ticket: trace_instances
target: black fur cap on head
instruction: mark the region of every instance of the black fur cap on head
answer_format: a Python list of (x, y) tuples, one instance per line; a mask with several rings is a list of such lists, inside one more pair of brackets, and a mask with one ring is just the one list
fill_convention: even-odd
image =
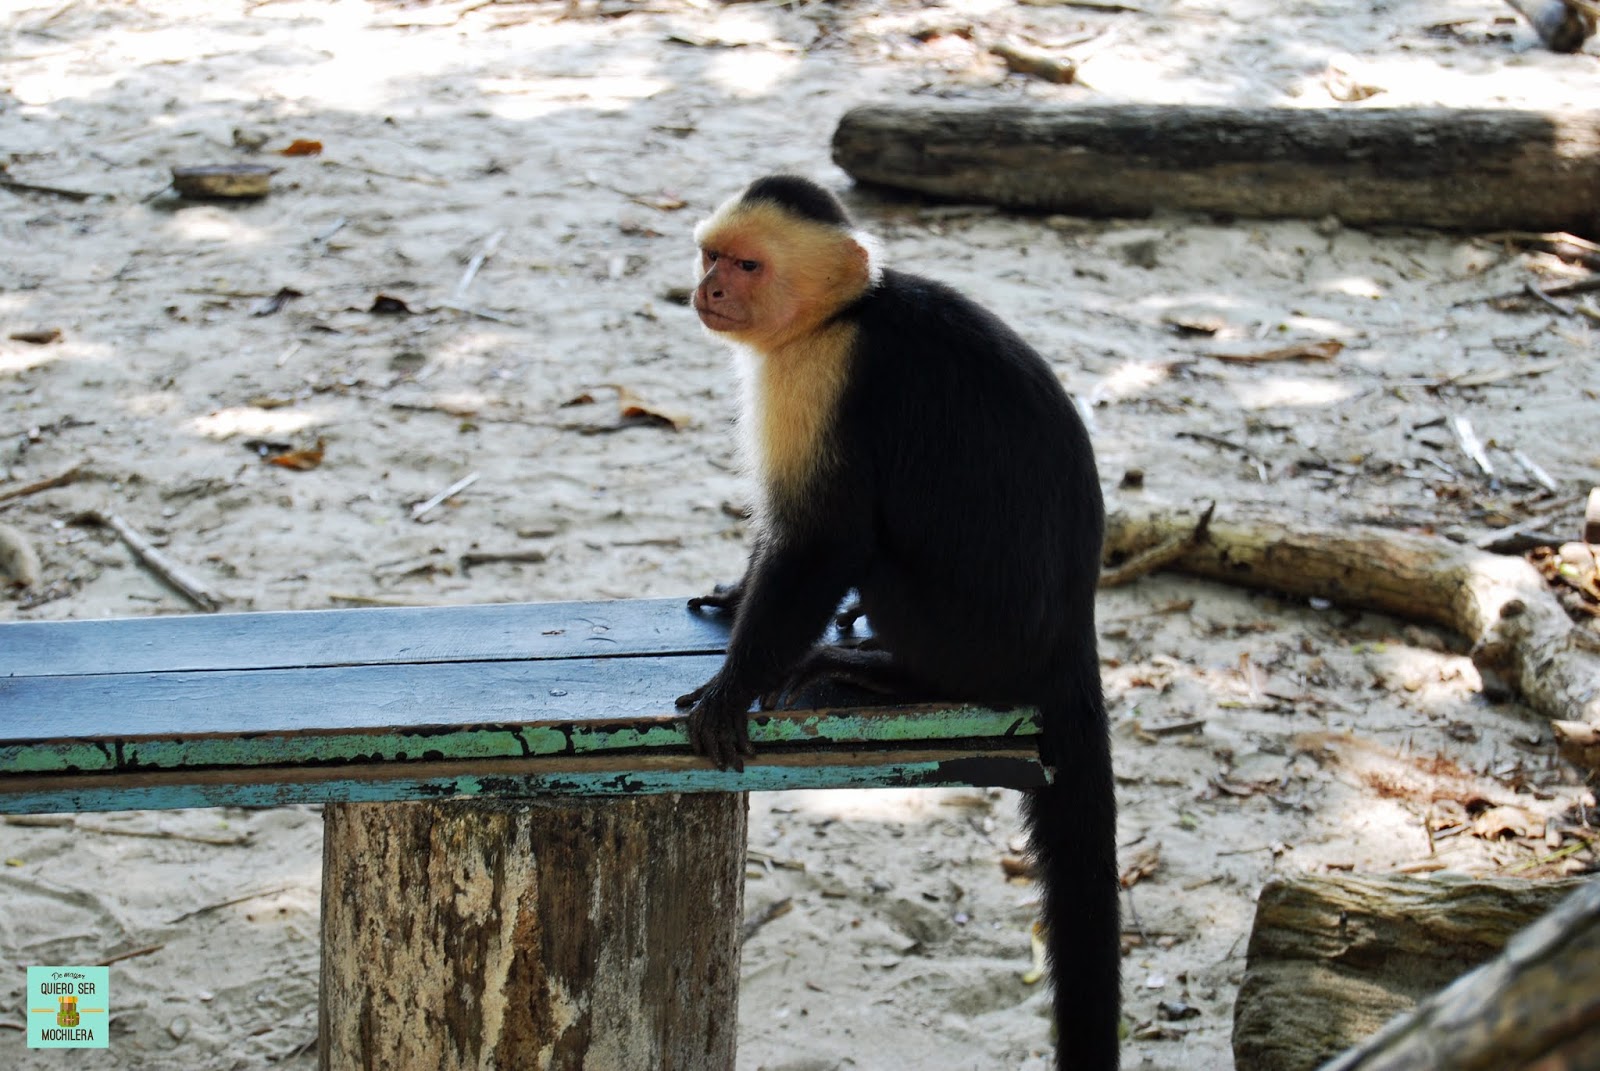
[(755, 180), (746, 190), (741, 199), (745, 203), (764, 201), (773, 203), (799, 218), (849, 230), (853, 224), (847, 212), (833, 194), (810, 180), (794, 175), (774, 175)]

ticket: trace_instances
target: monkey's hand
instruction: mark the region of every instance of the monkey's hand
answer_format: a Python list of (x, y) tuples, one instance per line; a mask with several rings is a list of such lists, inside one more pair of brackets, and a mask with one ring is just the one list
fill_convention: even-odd
[(676, 705), (680, 708), (689, 707), (687, 734), (694, 752), (706, 757), (720, 769), (732, 768), (742, 773), (745, 759), (755, 754), (749, 738), (748, 717), (750, 698), (740, 699), (727, 691), (719, 673), (697, 689), (677, 698)]
[(689, 598), (688, 606), (691, 610), (718, 609), (731, 618), (737, 614), (744, 592), (744, 585), (742, 581), (729, 585), (717, 584), (711, 594)]

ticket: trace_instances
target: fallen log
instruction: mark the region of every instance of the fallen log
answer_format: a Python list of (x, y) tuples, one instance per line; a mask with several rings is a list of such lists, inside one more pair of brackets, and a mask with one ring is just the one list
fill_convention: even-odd
[(1498, 956), (1424, 1002), (1415, 1012), (1393, 1022), (1362, 1045), (1324, 1066), (1323, 1071), (1584, 1071), (1600, 1066), (1600, 880), (1590, 878), (1546, 915), (1513, 938)]
[(1232, 1043), (1238, 1071), (1309, 1071), (1373, 1035), (1395, 1016), (1411, 1011), (1431, 994), (1498, 954), (1517, 933), (1556, 906), (1566, 895), (1589, 884), (1583, 879), (1543, 882), (1510, 879), (1452, 880), (1353, 875), (1349, 876), (1301, 876), (1270, 881), (1261, 892), (1248, 947), (1246, 969), (1236, 1002)]
[(1172, 105), (1080, 106), (921, 104), (860, 106), (843, 116), (833, 138), (833, 160), (859, 181), (953, 200), (986, 202), (1021, 210), (1139, 217), (1160, 209), (1255, 217), (1337, 218), (1349, 224), (1417, 224), (1452, 229), (1562, 230), (1591, 235), (1600, 232), (1600, 113), (1495, 109), (1398, 108), (1307, 109)]
[[(1472, 642), (1474, 663), (1550, 719), (1600, 724), (1600, 632), (1571, 620), (1533, 567), (1524, 559), (1490, 554), (1437, 538), (1354, 524), (1319, 530), (1282, 515), (1222, 516), (1220, 511), (1210, 521), (1203, 539), (1190, 543), (1165, 569), (1255, 589), (1322, 598), (1351, 607), (1375, 610), (1444, 626)], [(1154, 506), (1120, 507), (1107, 514), (1106, 555), (1117, 560), (1186, 536), (1197, 527), (1194, 512)]]

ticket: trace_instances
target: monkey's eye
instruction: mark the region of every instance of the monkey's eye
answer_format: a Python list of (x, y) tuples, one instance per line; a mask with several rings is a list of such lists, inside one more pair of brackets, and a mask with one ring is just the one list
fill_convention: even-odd
[(704, 259), (709, 263), (714, 263), (719, 259), (719, 255), (717, 252), (710, 250), (704, 250), (703, 253)]
[(747, 273), (755, 272), (760, 266), (759, 262), (752, 260), (741, 260), (737, 262), (739, 269)]

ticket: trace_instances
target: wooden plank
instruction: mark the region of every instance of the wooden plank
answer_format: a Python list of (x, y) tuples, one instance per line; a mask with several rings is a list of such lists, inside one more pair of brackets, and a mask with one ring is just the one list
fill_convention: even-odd
[(722, 652), (727, 630), (719, 617), (689, 612), (683, 598), (414, 608), (376, 608), (207, 615), (178, 615), (110, 620), (0, 623), (0, 678), (8, 677), (416, 663), (573, 658), (625, 655)]
[(1033, 740), (1021, 737), (1011, 740), (961, 741), (944, 750), (926, 747), (870, 750), (811, 745), (765, 750), (740, 771), (714, 769), (704, 760), (687, 754), (533, 758), (485, 760), (464, 773), (461, 762), (348, 764), (335, 767), (274, 768), (249, 770), (193, 770), (0, 778), (0, 813), (45, 813), (229, 806), (263, 807), (338, 802), (633, 795), (669, 792), (739, 792), (793, 789), (976, 786), (1027, 788), (1044, 784), (1047, 776)]
[[(59, 771), (373, 761), (576, 753), (597, 750), (685, 746), (672, 698), (706, 680), (719, 664), (716, 655), (519, 663), (453, 664), (90, 677), (0, 679), (0, 776)], [(975, 738), (1038, 733), (1032, 708), (988, 708), (962, 704), (924, 704), (828, 711), (771, 712), (755, 716), (751, 734), (758, 743)]]
[[(688, 747), (672, 697), (706, 679), (718, 664), (715, 656), (545, 662), (330, 668), (326, 669), (0, 680), (0, 706), (9, 714), (0, 727), (0, 782), (10, 776), (66, 772), (475, 759)], [(760, 713), (753, 717), (751, 735), (756, 745), (954, 740), (1038, 735), (1033, 708), (991, 708), (949, 703)]]
[(691, 614), (678, 599), (630, 602), (302, 612), (0, 625), (0, 810), (17, 812), (531, 795), (586, 795), (918, 784), (1037, 784), (1043, 776), (1033, 738), (1039, 733), (1036, 711), (945, 703), (754, 714), (750, 733), (763, 756), (743, 774), (715, 770), (690, 754), (673, 698), (704, 682), (718, 668), (725, 635), (719, 619)]
[(672, 714), (674, 698), (707, 680), (721, 663), (718, 655), (374, 666), (85, 676), (0, 678), (0, 745), (68, 739), (95, 747), (130, 738), (248, 737), (259, 733), (316, 732), (513, 723), (568, 724), (598, 717), (610, 722)]

